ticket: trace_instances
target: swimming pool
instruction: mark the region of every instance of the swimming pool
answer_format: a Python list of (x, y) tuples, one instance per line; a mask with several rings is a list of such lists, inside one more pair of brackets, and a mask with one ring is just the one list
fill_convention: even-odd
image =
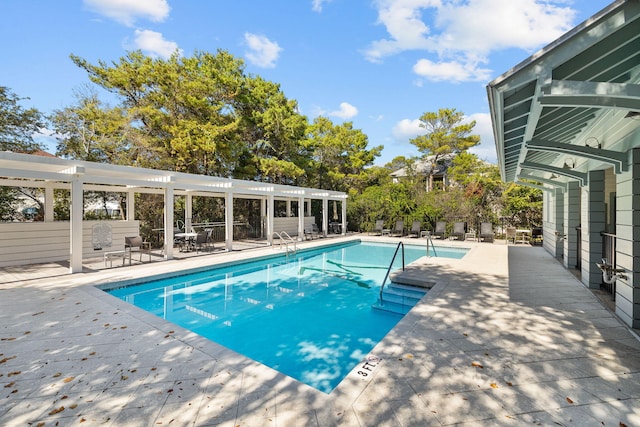
[[(377, 298), (381, 285), (396, 245), (364, 242), (356, 242), (300, 252), (295, 256), (281, 256), (229, 266), (107, 290), (112, 295), (240, 353), (327, 393), (333, 389), (401, 319), (402, 315), (371, 309)], [(407, 264), (425, 255), (425, 246), (405, 245), (405, 260)], [(438, 248), (438, 256), (462, 257), (467, 250)], [(399, 256), (394, 267), (402, 267)]]

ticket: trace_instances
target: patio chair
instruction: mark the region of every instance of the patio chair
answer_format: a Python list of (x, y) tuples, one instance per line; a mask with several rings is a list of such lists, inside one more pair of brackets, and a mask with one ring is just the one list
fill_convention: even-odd
[(384, 228), (384, 220), (377, 220), (373, 229), (372, 232), (378, 235), (382, 235)]
[(493, 242), (494, 240), (493, 224), (490, 222), (482, 222), (481, 225), (480, 230), (479, 239), (484, 242)]
[(436, 224), (435, 230), (432, 235), (438, 238), (438, 237), (443, 239), (445, 238), (446, 230), (446, 222), (444, 221), (437, 221)]
[(207, 228), (209, 229), (205, 229), (205, 230), (207, 234), (207, 245), (210, 250), (216, 249), (215, 248), (213, 233), (213, 229), (211, 228)]
[(530, 241), (532, 245), (535, 245), (539, 243), (542, 244), (543, 240), (543, 232), (541, 227), (536, 227), (532, 228), (531, 236), (531, 240)]
[(193, 245), (195, 248), (197, 254), (198, 250), (199, 249), (206, 248), (208, 251), (209, 247), (208, 236), (208, 232), (206, 231), (201, 231), (199, 232), (198, 232), (194, 240), (193, 241)]
[(145, 242), (141, 236), (133, 236), (131, 237), (125, 237), (125, 250), (133, 251), (133, 249), (137, 248), (140, 255), (140, 262), (142, 262), (142, 257), (143, 253), (147, 253), (149, 256), (149, 261), (151, 261), (151, 246), (150, 242)]
[(399, 235), (401, 238), (404, 234), (404, 220), (397, 220), (394, 228), (390, 234), (391, 235), (396, 236), (394, 235)]
[(305, 240), (309, 239), (313, 241), (314, 235), (316, 238), (319, 237), (319, 230), (316, 224), (314, 223), (305, 226), (303, 231)]
[(516, 228), (514, 227), (507, 227), (505, 231), (505, 234), (507, 243), (511, 243), (510, 242), (515, 244), (516, 238)]
[(466, 222), (456, 222), (455, 221), (453, 230), (450, 236), (452, 238), (456, 238), (459, 240), (465, 240), (465, 235), (467, 226)]
[(417, 220), (414, 220), (412, 224), (411, 229), (408, 234), (408, 236), (413, 236), (414, 234), (417, 238), (421, 237), (422, 230), (421, 229), (421, 221)]

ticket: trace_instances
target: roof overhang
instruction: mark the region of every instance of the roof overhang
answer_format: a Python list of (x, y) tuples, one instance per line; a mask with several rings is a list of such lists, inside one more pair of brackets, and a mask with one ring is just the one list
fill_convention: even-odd
[(543, 183), (549, 180), (564, 183), (575, 179), (585, 186), (588, 171), (613, 167), (616, 174), (629, 169), (627, 151), (640, 145), (639, 131), (640, 127), (640, 2), (636, 0), (618, 0), (557, 40), (490, 83), (487, 89), (500, 170), (503, 181), (517, 182), (522, 178)]
[(151, 169), (91, 162), (8, 152), (0, 152), (0, 185), (9, 186), (42, 187), (51, 182), (60, 187), (64, 187), (74, 180), (81, 180), (85, 189), (126, 192), (133, 188), (138, 192), (156, 193), (170, 187), (178, 194), (221, 195), (232, 192), (234, 196), (260, 198), (270, 196), (289, 199), (312, 198), (335, 200), (343, 200), (348, 197), (346, 193), (342, 192), (267, 183)]

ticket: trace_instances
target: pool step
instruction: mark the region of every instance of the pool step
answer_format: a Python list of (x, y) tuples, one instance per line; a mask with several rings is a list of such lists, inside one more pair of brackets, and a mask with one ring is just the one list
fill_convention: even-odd
[(374, 305), (373, 303), (372, 308), (379, 310), (387, 311), (400, 314), (406, 314), (426, 293), (428, 289), (405, 285), (392, 282), (383, 289), (382, 296), (382, 304), (379, 299)]

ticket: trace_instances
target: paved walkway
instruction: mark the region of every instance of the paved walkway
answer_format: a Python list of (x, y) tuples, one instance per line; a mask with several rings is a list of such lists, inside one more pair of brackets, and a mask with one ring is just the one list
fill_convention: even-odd
[[(370, 375), (363, 377), (355, 370), (330, 394), (323, 393), (94, 289), (96, 283), (133, 279), (179, 268), (195, 267), (245, 257), (248, 253), (217, 254), (207, 257), (115, 268), (72, 275), (56, 265), (0, 270), (0, 426), (106, 425), (115, 426), (195, 425), (200, 426), (368, 426), (515, 425), (640, 426), (640, 341), (563, 267), (540, 247), (452, 242), (473, 248), (463, 260), (424, 258), (407, 273), (437, 284), (425, 297), (372, 352), (383, 361), (369, 360)], [(271, 248), (250, 253), (272, 253)]]

